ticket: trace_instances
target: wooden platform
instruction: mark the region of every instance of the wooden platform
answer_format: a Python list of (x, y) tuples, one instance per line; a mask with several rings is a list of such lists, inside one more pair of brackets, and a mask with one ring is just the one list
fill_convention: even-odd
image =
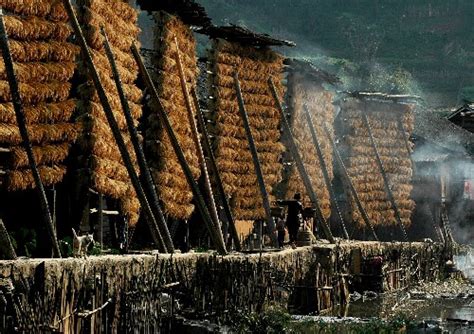
[[(200, 318), (222, 319), (239, 310), (259, 311), (271, 301), (298, 313), (318, 312), (348, 301), (350, 291), (372, 290), (381, 292), (403, 288), (420, 280), (433, 281), (443, 277), (446, 260), (453, 257), (442, 245), (435, 243), (402, 243), (344, 242), (337, 244), (317, 244), (313, 246), (259, 254), (231, 254), (223, 257), (212, 253), (193, 253), (169, 255), (154, 255), (96, 256), (85, 259), (22, 259), (15, 261), (0, 261), (0, 289), (6, 297), (7, 302), (17, 307), (6, 307), (16, 327), (34, 330), (42, 326), (67, 333), (81, 330), (92, 331), (137, 329), (142, 330), (157, 330), (169, 315), (162, 312), (165, 293), (180, 301), (181, 313)], [(9, 326), (0, 318), (0, 330)], [(97, 311), (90, 316), (83, 316), (93, 309)]]

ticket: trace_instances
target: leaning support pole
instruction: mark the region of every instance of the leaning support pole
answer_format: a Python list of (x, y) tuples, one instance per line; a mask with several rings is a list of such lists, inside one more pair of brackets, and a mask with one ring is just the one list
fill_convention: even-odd
[[(251, 130), (242, 94), (237, 71), (234, 74), (234, 86), (237, 96), (240, 114), (243, 122), (247, 139), (253, 162), (254, 168), (257, 178), (258, 183), (262, 197), (265, 214), (268, 226), (271, 232), (271, 236), (273, 243), (275, 247), (279, 244), (274, 233), (273, 232), (276, 228), (275, 223), (271, 214), (271, 210), (269, 198), (266, 188), (262, 170), (253, 136)], [(262, 239), (262, 235), (259, 235), (261, 241)]]
[(132, 160), (128, 151), (114, 115), (105, 91), (102, 85), (96, 68), (93, 62), (90, 52), (73, 8), (69, 0), (63, 0), (63, 2), (69, 17), (77, 39), (81, 48), (83, 56), (88, 67), (94, 83), (94, 85), (100, 100), (108, 122), (126, 168), (143, 210), (152, 235), (153, 240), (161, 252), (166, 252), (167, 250), (153, 214), (137, 174), (133, 166)]
[(213, 220), (215, 230), (219, 239), (219, 243), (225, 244), (222, 232), (221, 224), (219, 220), (217, 209), (214, 196), (211, 185), (208, 171), (196, 123), (193, 105), (188, 89), (185, 74), (183, 68), (179, 46), (176, 36), (174, 39), (176, 48), (176, 63), (177, 61), (179, 75), (182, 92), (184, 97), (186, 106), (188, 119), (190, 126), (192, 135), (196, 148), (201, 171), (203, 172), (204, 185), (209, 202), (208, 208)]
[(306, 105), (303, 106), (305, 116), (311, 135), (313, 143), (315, 147), (320, 165), (322, 172), (330, 197), (332, 204), (336, 211), (337, 216), (345, 239), (349, 239), (343, 216), (342, 216), (336, 197), (329, 175), (326, 163), (324, 159), (319, 140), (317, 136), (311, 116)]
[(44, 221), (52, 244), (53, 252), (54, 256), (60, 258), (61, 255), (58, 241), (46, 195), (36, 162), (28, 132), (20, 95), (19, 86), (14, 70), (13, 61), (8, 41), (8, 38), (5, 26), (3, 14), (3, 11), (0, 7), (0, 47), (2, 51), (7, 77), (9, 84), (16, 118), (22, 140), (22, 144), (27, 154), (29, 164), (34, 180), (37, 192), (40, 200), (40, 204)]
[(129, 104), (124, 92), (120, 76), (116, 64), (113, 53), (110, 46), (108, 38), (105, 31), (102, 26), (101, 31), (104, 38), (104, 45), (108, 59), (110, 64), (124, 114), (131, 140), (137, 159), (144, 182), (144, 190), (154, 215), (157, 220), (157, 224), (168, 253), (174, 253), (174, 245), (162, 210), (159, 204), (159, 200), (154, 185), (153, 179), (148, 166), (131, 113)]
[(156, 110), (159, 117), (168, 136), (179, 161), (180, 165), (184, 172), (188, 183), (193, 193), (195, 201), (214, 244), (220, 254), (227, 254), (225, 245), (218, 237), (217, 231), (215, 231), (211, 216), (205, 202), (184, 155), (166, 112), (162, 104), (150, 75), (147, 70), (136, 46), (132, 45), (131, 50), (139, 68), (140, 73), (152, 98), (157, 106)]
[(373, 225), (366, 211), (361, 202), (357, 192), (348, 173), (342, 158), (338, 149), (325, 123), (323, 123), (323, 128), (326, 136), (330, 142), (336, 159), (337, 164), (347, 183), (357, 207), (364, 221), (365, 225), (369, 227), (376, 241), (379, 241), (378, 237), (376, 233)]
[(324, 233), (326, 237), (331, 243), (335, 243), (335, 241), (329, 226), (321, 211), (321, 210), (317, 196), (303, 162), (289, 124), (284, 112), (284, 110), (272, 79), (270, 76), (268, 83), (277, 107), (279, 110), (281, 115), (283, 127), (287, 135), (288, 143), (289, 144), (291, 153), (296, 162), (297, 168), (306, 190), (309, 197), (315, 210), (316, 217), (320, 222)]
[(363, 121), (368, 133), (372, 148), (373, 148), (377, 164), (380, 172), (382, 176), (385, 189), (386, 192), (397, 222), (401, 230), (403, 235), (404, 241), (408, 241), (408, 237), (404, 226), (401, 220), (401, 217), (392, 191), (389, 182), (384, 166), (379, 153), (377, 145), (373, 136), (371, 127), (367, 116), (366, 111), (361, 112)]
[(2, 219), (0, 219), (0, 257), (4, 259), (11, 260), (16, 260), (17, 256), (10, 238)]
[(192, 96), (196, 110), (197, 120), (201, 131), (203, 148), (207, 153), (209, 165), (215, 181), (221, 204), (224, 210), (230, 230), (231, 236), (234, 242), (235, 249), (241, 252), (241, 246), (239, 237), (236, 228), (234, 219), (223, 185), (212, 148), (210, 137), (207, 129), (203, 113), (200, 107), (199, 100), (195, 89), (194, 88), (190, 91)]

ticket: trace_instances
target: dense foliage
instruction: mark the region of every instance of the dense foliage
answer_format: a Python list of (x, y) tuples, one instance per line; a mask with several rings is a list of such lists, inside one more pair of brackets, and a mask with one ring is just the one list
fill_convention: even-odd
[(472, 73), (474, 66), (474, 26), (472, 22), (474, 11), (474, 1), (468, 0), (332, 0), (198, 0), (207, 10), (216, 25), (235, 23), (279, 37), (293, 40), (299, 45), (293, 50), (283, 50), (290, 55), (311, 58), (321, 66), (339, 74), (348, 89), (380, 90), (395, 93), (412, 93), (424, 95), (430, 105), (449, 106), (459, 103), (464, 99), (472, 99), (474, 91), (474, 77)]

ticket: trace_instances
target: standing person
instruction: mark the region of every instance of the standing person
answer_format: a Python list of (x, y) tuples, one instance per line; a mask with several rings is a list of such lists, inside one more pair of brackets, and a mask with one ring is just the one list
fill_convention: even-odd
[(284, 205), (288, 206), (288, 209), (286, 222), (288, 229), (290, 239), (290, 243), (296, 243), (297, 235), (300, 223), (300, 219), (303, 209), (301, 201), (301, 193), (295, 193), (293, 200), (280, 200), (276, 202), (280, 205)]

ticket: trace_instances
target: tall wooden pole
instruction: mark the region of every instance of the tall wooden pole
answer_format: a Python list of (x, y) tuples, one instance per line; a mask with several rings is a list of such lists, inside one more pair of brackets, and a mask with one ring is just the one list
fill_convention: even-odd
[(362, 217), (366, 226), (370, 228), (373, 235), (376, 241), (379, 240), (372, 223), (366, 211), (361, 202), (357, 192), (354, 186), (338, 149), (325, 123), (323, 123), (323, 128), (326, 136), (330, 142), (334, 153), (335, 158), (340, 171), (341, 172), (349, 187), (351, 194)]
[(137, 174), (133, 166), (132, 160), (120, 131), (105, 91), (101, 83), (99, 76), (80, 26), (73, 8), (69, 0), (63, 0), (63, 2), (69, 17), (77, 39), (80, 45), (85, 62), (87, 64), (106, 117), (126, 168), (135, 190), (143, 210), (152, 235), (153, 240), (161, 252), (166, 252), (167, 250), (156, 221), (145, 194)]
[(315, 147), (317, 155), (319, 161), (323, 176), (333, 207), (336, 211), (337, 216), (345, 239), (350, 239), (341, 213), (331, 181), (321, 148), (320, 143), (315, 130), (313, 121), (311, 116), (308, 110), (306, 105), (304, 105), (303, 108), (305, 116), (311, 135), (314, 147)]
[(206, 150), (208, 158), (209, 166), (211, 168), (219, 195), (220, 201), (223, 207), (227, 220), (230, 229), (230, 233), (233, 240), (236, 251), (241, 251), (241, 246), (233, 215), (227, 198), (216, 162), (209, 135), (202, 110), (201, 110), (198, 97), (195, 89), (193, 88), (191, 92), (196, 110), (197, 120), (201, 131), (203, 148)]
[(182, 91), (185, 101), (188, 119), (190, 126), (192, 135), (196, 148), (201, 171), (202, 171), (204, 182), (204, 187), (207, 193), (209, 204), (209, 209), (219, 241), (225, 244), (222, 232), (221, 224), (219, 220), (217, 209), (211, 185), (207, 167), (196, 123), (194, 110), (190, 95), (188, 90), (187, 83), (182, 63), (179, 45), (176, 37), (174, 38), (176, 49), (176, 58)]
[(27, 154), (29, 164), (34, 180), (37, 192), (40, 200), (40, 204), (44, 222), (45, 223), (52, 244), (54, 256), (60, 258), (61, 254), (48, 202), (34, 154), (28, 132), (20, 95), (18, 82), (15, 73), (6, 30), (3, 15), (3, 11), (0, 7), (0, 47), (2, 51), (7, 77), (9, 84), (16, 118), (22, 140), (22, 144)]
[(320, 222), (324, 233), (326, 237), (331, 243), (335, 243), (335, 241), (329, 226), (322, 213), (317, 196), (305, 167), (297, 146), (296, 142), (292, 134), (291, 128), (285, 115), (284, 110), (272, 79), (269, 77), (268, 83), (277, 107), (279, 109), (282, 120), (283, 128), (287, 135), (288, 143), (290, 147), (290, 151), (296, 163), (298, 171), (305, 187), (307, 193), (315, 210), (316, 217)]
[(202, 195), (190, 169), (175, 133), (165, 110), (149, 73), (145, 66), (136, 46), (132, 45), (131, 50), (139, 68), (142, 77), (152, 98), (156, 102), (157, 108), (157, 113), (170, 140), (172, 146), (185, 175), (188, 183), (193, 193), (195, 201), (214, 244), (220, 254), (227, 254), (225, 245), (220, 239), (214, 227), (211, 216)]
[(121, 80), (114, 57), (105, 31), (102, 26), (101, 31), (104, 37), (104, 45), (111, 68), (119, 96), (122, 108), (126, 121), (131, 140), (137, 159), (144, 182), (144, 190), (148, 199), (154, 215), (157, 220), (157, 224), (168, 252), (170, 253), (174, 253), (174, 245), (162, 210), (159, 204), (158, 196), (155, 188), (153, 179), (148, 166), (144, 152), (142, 148), (130, 109), (129, 104), (124, 92)]
[(2, 219), (0, 219), (0, 255), (3, 255), (3, 258), (9, 260), (16, 260), (17, 256), (10, 238)]
[[(276, 228), (275, 223), (271, 214), (271, 210), (268, 192), (267, 191), (260, 162), (258, 156), (258, 154), (250, 126), (248, 116), (242, 94), (237, 71), (234, 74), (234, 86), (237, 96), (240, 114), (244, 127), (247, 139), (253, 162), (254, 168), (262, 198), (266, 218), (268, 226), (271, 232), (271, 236), (274, 246), (277, 247), (278, 243), (274, 232)], [(261, 241), (263, 236), (259, 235)]]
[(404, 241), (408, 241), (408, 237), (404, 226), (401, 220), (400, 213), (393, 194), (384, 165), (381, 159), (379, 152), (378, 147), (373, 136), (371, 127), (366, 113), (367, 111), (365, 105), (365, 110), (361, 112), (362, 116), (363, 122), (368, 132), (369, 139), (375, 155), (377, 165), (382, 176), (385, 189), (389, 201), (397, 222), (402, 232), (403, 237)]

